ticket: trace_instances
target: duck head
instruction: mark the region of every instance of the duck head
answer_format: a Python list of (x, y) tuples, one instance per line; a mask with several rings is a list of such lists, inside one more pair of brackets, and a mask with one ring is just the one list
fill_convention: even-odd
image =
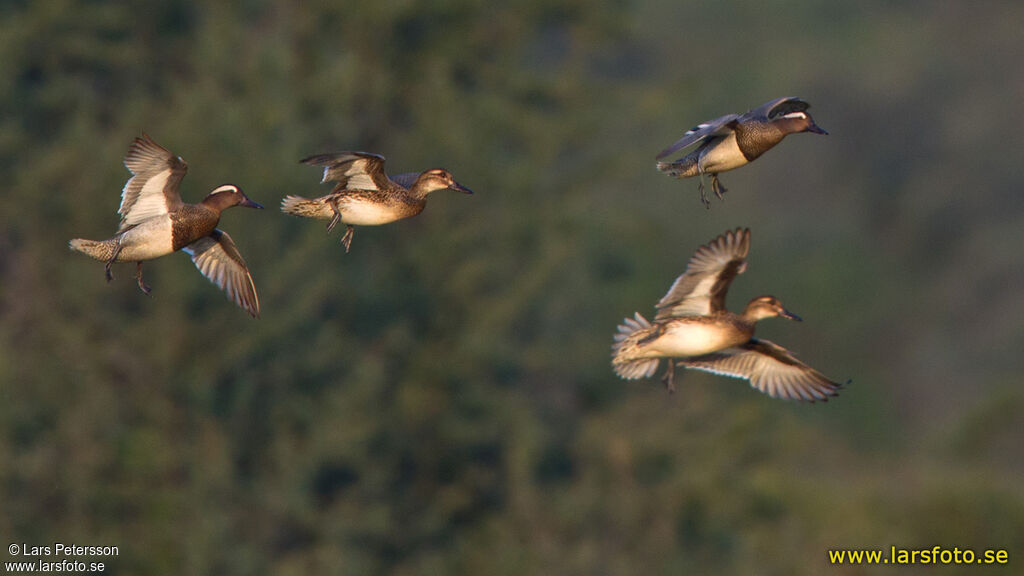
[(468, 194), (473, 194), (472, 190), (456, 182), (452, 176), (447, 170), (441, 169), (432, 169), (421, 173), (414, 184), (410, 189), (423, 196), (437, 190), (448, 189)]
[(829, 133), (817, 125), (809, 114), (805, 111), (794, 111), (778, 117), (775, 121), (787, 134), (793, 133), (808, 132), (825, 135)]
[(765, 318), (780, 317), (796, 321), (803, 321), (800, 317), (796, 315), (784, 308), (778, 299), (772, 296), (761, 296), (750, 301), (743, 313), (743, 317), (750, 322), (756, 322)]
[(263, 209), (264, 207), (248, 198), (244, 192), (236, 186), (231, 184), (225, 184), (211, 191), (208, 195), (201, 203), (220, 212), (227, 208), (234, 206), (240, 206), (259, 209)]

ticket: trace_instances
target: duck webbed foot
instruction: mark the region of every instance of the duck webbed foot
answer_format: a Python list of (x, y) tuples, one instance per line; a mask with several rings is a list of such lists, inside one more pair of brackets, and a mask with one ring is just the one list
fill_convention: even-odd
[(674, 393), (676, 390), (674, 383), (675, 361), (673, 358), (668, 358), (668, 363), (666, 371), (661, 379), (669, 393)]
[(115, 248), (113, 253), (110, 258), (106, 261), (105, 266), (105, 278), (108, 283), (113, 280), (113, 277), (111, 267), (116, 260), (122, 250), (122, 246), (118, 243)]
[(706, 209), (710, 209), (710, 202), (705, 192), (705, 187), (703, 173), (701, 173), (700, 177), (700, 181), (698, 187), (701, 202), (703, 203)]
[(353, 236), (354, 236), (354, 226), (350, 225), (347, 225), (347, 229), (344, 235), (341, 240), (341, 242), (344, 246), (347, 254), (349, 251)]
[(147, 295), (150, 295), (152, 289), (143, 281), (142, 270), (143, 261), (138, 261), (137, 266), (136, 279), (139, 287), (142, 292)]
[(331, 202), (330, 205), (333, 211), (334, 215), (327, 227), (327, 232), (330, 233), (333, 228), (341, 221), (342, 215), (337, 206), (337, 202)]
[(720, 200), (724, 201), (724, 195), (728, 190), (721, 183), (717, 175), (718, 174), (711, 174), (711, 182), (713, 191)]

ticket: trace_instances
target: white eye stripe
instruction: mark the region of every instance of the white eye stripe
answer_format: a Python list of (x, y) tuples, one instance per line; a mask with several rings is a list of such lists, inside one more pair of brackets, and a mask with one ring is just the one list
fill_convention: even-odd
[(787, 118), (807, 118), (807, 114), (803, 112), (794, 112), (792, 113), (786, 114), (782, 117)]
[(210, 192), (210, 194), (215, 194), (223, 192), (237, 192), (238, 188), (234, 185), (226, 184), (228, 185), (223, 185), (217, 188)]

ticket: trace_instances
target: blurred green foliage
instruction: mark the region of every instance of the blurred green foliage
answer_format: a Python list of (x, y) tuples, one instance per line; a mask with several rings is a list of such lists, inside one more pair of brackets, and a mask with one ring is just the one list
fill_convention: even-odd
[[(828, 548), (948, 547), (1008, 549), (1014, 565), (1024, 551), (1024, 497), (1021, 480), (1024, 220), (1021, 180), (1024, 4), (982, 4), (519, 1), (227, 3), (8, 1), (0, 9), (0, 200), (0, 540), (120, 546), (107, 574), (451, 574), (824, 573)], [(445, 166), (477, 195), (435, 194), (424, 214), (407, 222), (358, 230), (350, 255), (316, 223), (266, 212), (229, 211), (222, 220), (248, 261), (262, 299), (263, 319), (254, 322), (198, 274), (184, 255), (146, 265), (153, 296), (139, 294), (127, 265), (106, 286), (100, 264), (66, 250), (68, 238), (112, 235), (127, 144), (144, 130), (191, 164), (181, 192), (188, 202), (229, 181), (269, 208), (286, 194), (323, 194), (318, 171), (296, 163), (305, 154), (357, 148), (385, 154), (391, 173)], [(734, 286), (730, 305), (770, 292), (807, 319), (803, 324), (769, 323), (761, 330), (827, 374), (855, 382), (839, 399), (817, 407), (771, 401), (736, 381), (688, 372), (674, 397), (652, 382), (618, 381), (608, 366), (611, 333), (622, 316), (649, 311), (699, 244), (736, 225), (754, 229), (750, 267)], [(653, 155), (692, 124), (782, 95), (804, 96), (829, 137), (794, 136), (753, 166), (725, 175), (727, 201), (702, 209), (693, 181), (673, 182), (653, 171)], [(963, 568), (928, 566), (920, 573), (959, 574)]]

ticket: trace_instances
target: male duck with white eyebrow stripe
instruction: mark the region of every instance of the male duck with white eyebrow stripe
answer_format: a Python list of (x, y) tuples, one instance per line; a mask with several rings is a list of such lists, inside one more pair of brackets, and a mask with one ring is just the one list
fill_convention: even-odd
[(789, 134), (807, 132), (828, 135), (826, 131), (818, 126), (806, 111), (811, 105), (796, 97), (784, 97), (773, 100), (743, 114), (729, 114), (699, 125), (686, 132), (683, 137), (657, 155), (659, 160), (700, 142), (697, 148), (683, 157), (672, 162), (658, 162), (656, 166), (659, 171), (679, 179), (700, 176), (699, 190), (701, 200), (709, 209), (710, 203), (704, 191), (703, 174), (710, 174), (713, 192), (721, 199), (727, 190), (719, 183), (718, 174), (748, 164), (779, 143)]
[(119, 212), (122, 218), (117, 234), (111, 238), (100, 241), (73, 239), (69, 244), (72, 249), (104, 262), (107, 281), (112, 280), (111, 265), (115, 262), (137, 262), (136, 278), (140, 289), (148, 295), (151, 290), (142, 280), (142, 262), (181, 250), (189, 254), (200, 272), (227, 293), (228, 297), (254, 317), (259, 318), (259, 303), (251, 274), (230, 236), (217, 228), (222, 211), (233, 206), (264, 208), (251, 200), (236, 185), (226, 184), (215, 189), (198, 204), (185, 204), (181, 199), (177, 188), (188, 170), (185, 162), (144, 134), (134, 140), (124, 160), (125, 165), (133, 175), (124, 186)]

